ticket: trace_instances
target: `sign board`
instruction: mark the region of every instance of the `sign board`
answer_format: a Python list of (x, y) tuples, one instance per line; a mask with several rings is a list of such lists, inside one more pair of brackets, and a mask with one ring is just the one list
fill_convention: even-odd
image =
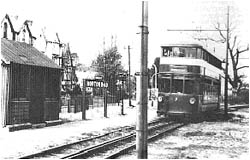
[(89, 92), (93, 92), (93, 88), (91, 87), (86, 87), (86, 91)]
[(151, 91), (151, 96), (155, 98), (159, 97), (158, 96), (158, 88), (152, 88)]
[(101, 88), (107, 88), (108, 87), (108, 83), (106, 82), (105, 82), (98, 80), (86, 80), (86, 87)]

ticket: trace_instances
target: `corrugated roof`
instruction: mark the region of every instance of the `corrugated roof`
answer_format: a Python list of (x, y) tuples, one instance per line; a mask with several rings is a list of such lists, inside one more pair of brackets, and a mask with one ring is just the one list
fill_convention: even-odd
[(21, 64), (38, 66), (61, 69), (53, 60), (49, 58), (45, 55), (38, 51), (37, 49), (30, 45), (23, 42), (19, 42), (5, 39), (6, 38), (2, 38), (1, 41), (1, 54), (5, 61)]

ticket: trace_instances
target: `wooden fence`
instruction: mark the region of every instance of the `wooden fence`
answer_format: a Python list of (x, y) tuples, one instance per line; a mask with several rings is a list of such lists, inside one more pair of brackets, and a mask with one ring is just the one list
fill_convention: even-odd
[[(77, 96), (65, 97), (61, 97), (61, 113), (74, 113), (81, 112), (82, 110), (81, 105), (82, 107), (83, 101), (83, 96), (81, 95), (75, 95)], [(104, 97), (102, 96), (93, 96), (87, 95), (85, 99), (85, 104), (87, 111), (90, 107), (90, 109), (100, 107), (104, 107)], [(108, 96), (108, 101), (107, 99), (108, 104), (115, 104), (119, 101), (118, 100), (115, 96)]]

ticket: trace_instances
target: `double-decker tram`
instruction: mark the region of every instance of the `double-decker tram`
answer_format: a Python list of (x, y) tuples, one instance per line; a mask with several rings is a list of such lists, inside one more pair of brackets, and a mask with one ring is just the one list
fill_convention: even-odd
[(215, 110), (219, 108), (220, 100), (221, 82), (222, 66), (222, 61), (217, 58), (210, 53), (200, 45), (196, 44), (179, 44), (177, 45), (167, 45), (161, 46), (162, 52), (161, 56), (158, 60), (156, 66), (158, 66), (158, 103), (157, 114), (167, 116), (196, 117), (196, 115), (200, 115), (200, 113)]

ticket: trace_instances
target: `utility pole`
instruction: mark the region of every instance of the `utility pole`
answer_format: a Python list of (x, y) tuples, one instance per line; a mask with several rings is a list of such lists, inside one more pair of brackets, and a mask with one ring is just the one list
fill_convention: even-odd
[(86, 120), (86, 106), (87, 108), (86, 103), (86, 81), (84, 78), (83, 81), (82, 96), (83, 96), (82, 103), (81, 108), (82, 106), (81, 110), (82, 108), (82, 120)]
[[(224, 93), (224, 116), (227, 117), (228, 115), (228, 55), (229, 39), (229, 5), (227, 8), (227, 24), (226, 29), (222, 29), (221, 31), (226, 31), (227, 36), (226, 37), (226, 53), (225, 64), (226, 62), (225, 69), (225, 76)], [(168, 31), (199, 31), (197, 32), (206, 31), (217, 31), (219, 30), (211, 29), (168, 29)]]
[(148, 86), (148, 69), (147, 71), (148, 64), (147, 66), (148, 60), (148, 2), (146, 1), (142, 1), (142, 19), (141, 34), (141, 53), (140, 80), (140, 88), (139, 100), (140, 100), (138, 108), (137, 113), (136, 136), (136, 144), (137, 158), (140, 159), (146, 159), (148, 158), (147, 139), (148, 135), (147, 134), (148, 129), (147, 126), (147, 119), (148, 99), (148, 90), (147, 92)]
[(128, 84), (129, 98), (129, 106), (132, 106), (131, 101), (131, 78), (130, 80), (131, 76), (130, 78), (131, 72), (130, 57), (130, 49), (131, 49), (129, 45), (128, 46), (128, 63), (129, 67), (128, 80)]
[(228, 55), (229, 39), (229, 5), (227, 8), (227, 35), (226, 40), (227, 38), (226, 44), (227, 42), (226, 47), (226, 58), (225, 62), (226, 60), (225, 73), (225, 86), (224, 90), (225, 88), (224, 93), (224, 114), (227, 119), (228, 115)]
[(123, 88), (124, 82), (124, 78), (125, 78), (123, 74), (122, 76), (122, 82), (120, 91), (121, 91), (122, 102), (121, 105), (121, 115), (124, 115), (124, 97), (123, 92), (124, 86)]
[[(105, 38), (103, 42), (103, 46), (104, 60), (104, 77), (103, 80), (105, 84), (106, 82), (107, 75), (106, 71), (107, 73), (106, 68), (106, 61), (105, 46)], [(104, 86), (104, 117), (107, 118), (107, 88), (108, 87)]]

